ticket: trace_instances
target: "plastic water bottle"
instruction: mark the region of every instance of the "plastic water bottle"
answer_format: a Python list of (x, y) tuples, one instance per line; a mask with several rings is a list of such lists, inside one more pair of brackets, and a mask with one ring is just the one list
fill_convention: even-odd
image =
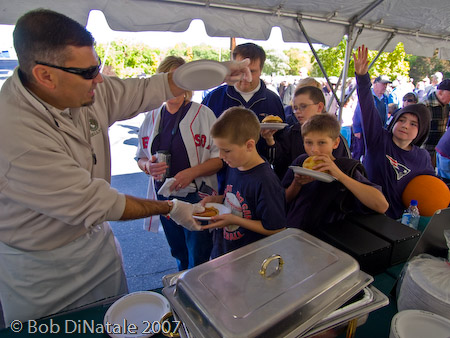
[(402, 217), (401, 222), (402, 223), (416, 230), (418, 229), (419, 219), (420, 221), (420, 216), (418, 206), (418, 201), (416, 200), (411, 200), (410, 204), (407, 210), (403, 213)]

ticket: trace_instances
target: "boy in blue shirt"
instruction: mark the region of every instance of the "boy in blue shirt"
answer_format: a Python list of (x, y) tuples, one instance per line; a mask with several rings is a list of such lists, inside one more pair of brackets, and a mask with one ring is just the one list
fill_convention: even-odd
[[(326, 102), (322, 89), (312, 86), (304, 86), (296, 89), (292, 104), (294, 117), (298, 123), (287, 127), (277, 133), (273, 130), (263, 130), (261, 134), (264, 141), (259, 144), (259, 153), (267, 158), (272, 165), (277, 176), (282, 180), (291, 162), (300, 155), (305, 153), (301, 131), (301, 125), (312, 116), (319, 114), (328, 114), (324, 111)], [(350, 151), (344, 137), (340, 135), (341, 140), (338, 147), (333, 151), (333, 155), (337, 158), (344, 157), (350, 157)]]
[(225, 182), (224, 194), (219, 196), (209, 196), (202, 200), (202, 204), (209, 202), (222, 203), (231, 209), (231, 213), (219, 215), (212, 218), (212, 223), (202, 228), (206, 229), (215, 229), (213, 235), (213, 249), (210, 257), (214, 258), (261, 239), (284, 229), (286, 224), (285, 201), (285, 194), (278, 178), (270, 167), (269, 163), (263, 160), (257, 151), (256, 146), (260, 133), (260, 125), (257, 117), (251, 110), (241, 107), (234, 107), (226, 110), (212, 126), (211, 133), (214, 143), (219, 149), (219, 155), (229, 166)]
[(370, 209), (376, 212), (383, 213), (387, 210), (388, 204), (379, 187), (369, 181), (364, 175), (365, 171), (360, 162), (349, 158), (335, 158), (332, 151), (338, 147), (340, 140), (339, 136), (340, 130), (339, 122), (332, 116), (325, 114), (311, 116), (302, 126), (302, 133), (306, 154), (301, 154), (292, 164), (302, 166), (307, 157), (313, 156), (314, 161), (321, 162), (313, 167), (314, 171), (331, 174), (336, 180), (329, 182), (320, 181), (312, 177), (296, 173), (289, 168), (281, 184), (286, 188), (286, 199), (289, 204), (287, 216), (287, 227), (299, 228), (315, 235), (320, 225), (334, 222), (344, 218), (345, 214), (350, 212), (365, 213)]

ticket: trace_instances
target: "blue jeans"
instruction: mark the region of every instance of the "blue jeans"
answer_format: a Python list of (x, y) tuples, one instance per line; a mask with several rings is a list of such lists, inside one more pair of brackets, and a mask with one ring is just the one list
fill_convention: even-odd
[(350, 149), (351, 149), (352, 158), (356, 160), (361, 161), (361, 157), (364, 156), (365, 152), (365, 144), (363, 135), (361, 132), (361, 138), (358, 138), (353, 135), (351, 141), (351, 145)]
[(448, 180), (449, 178), (450, 180), (450, 159), (447, 158), (441, 155), (440, 153), (436, 152), (436, 161), (437, 175)]
[(341, 129), (341, 133), (347, 141), (349, 147), (351, 146), (352, 136), (352, 127), (350, 126), (342, 126)]
[[(176, 259), (179, 271), (185, 270), (208, 261), (210, 258), (212, 247), (212, 234), (209, 230), (199, 231), (190, 231), (164, 216), (160, 216), (161, 222), (169, 245), (171, 250), (171, 255)], [(177, 199), (192, 203), (196, 203), (201, 200), (197, 193), (190, 193), (185, 197)], [(158, 200), (166, 200), (166, 198), (158, 194)]]

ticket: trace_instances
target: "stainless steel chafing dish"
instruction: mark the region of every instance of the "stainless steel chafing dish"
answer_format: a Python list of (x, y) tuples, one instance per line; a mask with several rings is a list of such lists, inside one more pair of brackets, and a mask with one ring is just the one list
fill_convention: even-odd
[[(179, 274), (165, 276), (163, 293), (168, 299), (176, 316), (182, 321), (189, 335), (199, 338), (228, 337), (296, 337), (322, 331), (326, 327), (338, 324), (339, 320), (329, 314), (371, 283), (374, 279), (360, 270), (357, 262), (350, 256), (320, 240), (300, 230), (288, 229)], [(379, 296), (376, 304), (380, 307), (387, 304), (387, 298), (381, 300)]]

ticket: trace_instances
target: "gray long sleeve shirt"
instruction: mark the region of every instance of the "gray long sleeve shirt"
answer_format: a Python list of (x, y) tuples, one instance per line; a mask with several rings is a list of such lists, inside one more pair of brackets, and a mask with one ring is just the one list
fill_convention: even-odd
[(63, 246), (89, 231), (92, 226), (110, 220), (119, 220), (125, 208), (125, 196), (111, 187), (110, 148), (108, 129), (114, 122), (131, 118), (139, 113), (159, 107), (164, 101), (173, 96), (169, 88), (167, 74), (159, 74), (147, 79), (130, 79), (124, 80), (104, 76), (104, 82), (97, 86), (94, 105), (61, 111), (40, 100), (21, 84), (17, 68), (12, 77), (5, 82), (0, 93), (0, 241), (15, 248), (28, 251), (49, 250)]

